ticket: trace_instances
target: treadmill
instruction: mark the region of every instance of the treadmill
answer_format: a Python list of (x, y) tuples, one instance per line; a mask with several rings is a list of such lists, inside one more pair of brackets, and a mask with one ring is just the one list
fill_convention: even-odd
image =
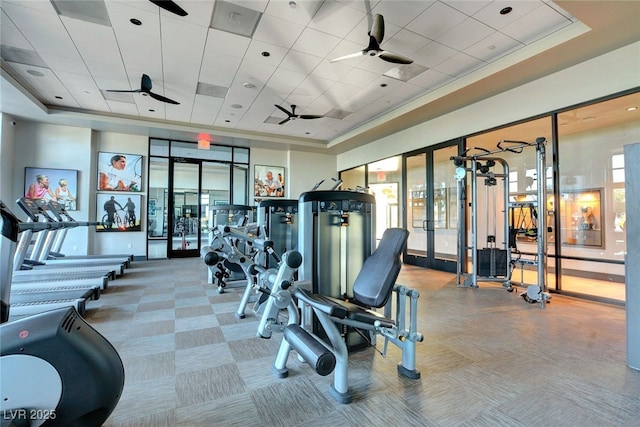
[[(26, 255), (30, 241), (26, 241), (24, 246), (20, 246), (23, 242), (23, 238), (21, 237), (19, 248), (16, 255), (23, 259), (16, 259), (14, 266), (14, 271), (18, 271), (26, 269), (36, 271), (48, 270), (49, 272), (80, 271), (84, 272), (95, 271), (101, 272), (106, 271), (111, 272), (113, 277), (123, 275), (125, 263), (118, 260), (76, 260), (73, 262), (50, 261), (46, 259), (54, 240), (58, 230), (53, 229), (43, 233), (39, 233), (36, 239), (32, 250), (30, 259), (27, 259)], [(49, 209), (46, 201), (42, 199), (37, 199), (33, 200), (23, 197), (17, 200), (17, 205), (28, 215), (28, 221), (37, 222), (42, 218), (48, 222), (52, 223), (57, 222), (48, 213)], [(63, 223), (67, 227), (77, 227), (78, 223)]]
[[(2, 301), (10, 301), (12, 306), (11, 313), (12, 318), (17, 318), (39, 313), (53, 309), (65, 307), (73, 307), (81, 314), (86, 311), (86, 300), (95, 296), (95, 290), (89, 287), (84, 288), (66, 289), (57, 292), (49, 291), (42, 294), (35, 292), (13, 294), (9, 288), (8, 295), (2, 295)], [(30, 223), (18, 222), (18, 232), (38, 232), (60, 228), (64, 224), (43, 222)], [(4, 260), (0, 259), (0, 267), (1, 279), (3, 283), (11, 283), (12, 279), (12, 269), (8, 267), (11, 263), (11, 256)], [(13, 216), (4, 203), (0, 200), (0, 210), (3, 218)], [(2, 307), (3, 315), (8, 308)], [(7, 233), (7, 230), (2, 230), (3, 235)], [(3, 239), (3, 246), (4, 244), (7, 239)]]
[[(133, 254), (86, 255), (81, 255), (71, 256), (61, 253), (61, 249), (67, 234), (69, 228), (64, 228), (57, 231), (50, 250), (47, 255), (47, 260), (54, 260), (62, 262), (71, 262), (79, 260), (103, 261), (113, 261), (117, 260), (123, 263), (124, 267), (128, 268), (133, 260)], [(100, 222), (78, 221), (73, 218), (66, 209), (64, 205), (50, 199), (47, 204), (50, 212), (53, 214), (58, 222), (63, 222), (70, 225), (74, 224), (77, 226), (95, 226), (100, 224)]]

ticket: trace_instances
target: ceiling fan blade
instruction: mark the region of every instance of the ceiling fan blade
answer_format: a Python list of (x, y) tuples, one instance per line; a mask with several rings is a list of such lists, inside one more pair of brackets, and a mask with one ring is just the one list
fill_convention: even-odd
[(290, 117), (288, 117), (277, 124), (282, 125), (290, 120)]
[(148, 0), (150, 1), (159, 7), (167, 11), (183, 17), (188, 15), (188, 13), (172, 0)]
[(410, 64), (414, 62), (413, 60), (397, 54), (391, 52), (385, 51), (380, 51), (377, 56), (381, 59), (382, 59), (388, 62), (400, 64)]
[(297, 116), (301, 119), (317, 119), (322, 118), (325, 116), (319, 115), (299, 115), (301, 116)]
[(292, 113), (288, 111), (284, 108), (278, 105), (274, 104), (274, 106), (283, 112), (289, 117), (293, 116), (293, 114)]
[(151, 79), (147, 74), (143, 74), (141, 80), (141, 89), (139, 89), (143, 92), (147, 92), (151, 91), (152, 87), (152, 83)]
[(363, 56), (367, 53), (365, 51), (361, 51), (356, 53), (350, 54), (343, 56), (330, 60), (331, 63), (340, 61), (354, 58)]
[(181, 104), (178, 102), (173, 100), (152, 92), (144, 92), (147, 93), (153, 98), (160, 101), (171, 104), (177, 105)]
[(106, 92), (110, 92), (127, 93), (140, 93), (141, 91), (140, 89), (134, 90), (111, 90), (107, 89)]
[(384, 20), (381, 14), (377, 14), (374, 16), (373, 23), (371, 29), (369, 33), (370, 36), (374, 37), (378, 44), (381, 44), (383, 40), (385, 31), (384, 24)]

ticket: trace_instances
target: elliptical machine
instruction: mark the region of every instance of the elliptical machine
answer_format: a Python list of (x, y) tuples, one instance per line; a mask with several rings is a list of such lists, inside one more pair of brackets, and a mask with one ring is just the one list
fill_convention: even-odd
[(57, 227), (49, 223), (22, 223), (0, 200), (0, 229), (2, 236), (0, 243), (0, 296), (2, 311), (0, 330), (0, 378), (2, 426), (71, 426), (84, 427), (101, 426), (111, 414), (120, 398), (124, 384), (124, 369), (122, 361), (113, 346), (84, 320), (73, 307), (56, 309), (9, 322), (12, 263), (19, 232), (29, 229), (36, 231)]

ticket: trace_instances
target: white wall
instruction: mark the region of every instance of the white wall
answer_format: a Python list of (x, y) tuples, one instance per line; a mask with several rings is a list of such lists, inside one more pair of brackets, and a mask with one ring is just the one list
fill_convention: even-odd
[[(98, 132), (94, 131), (92, 135), (95, 149), (86, 159), (91, 159), (91, 184), (94, 206), (97, 183), (97, 152), (107, 152), (142, 155), (143, 173), (143, 179), (140, 185), (141, 193), (126, 193), (130, 194), (141, 194), (140, 213), (140, 219), (146, 218), (147, 198), (146, 194), (148, 174), (147, 166), (148, 162), (148, 137), (144, 136), (107, 132)], [(142, 231), (122, 232), (93, 232), (90, 236), (91, 253), (98, 254), (133, 254), (137, 256), (146, 256), (146, 246), (147, 228), (146, 221), (141, 221)], [(102, 207), (94, 207), (92, 221), (98, 220), (97, 216), (103, 217)]]
[[(45, 124), (22, 121), (16, 121), (15, 132), (13, 164), (12, 174), (8, 177), (3, 169), (2, 176), (12, 180), (10, 199), (9, 205), (16, 215), (23, 219), (27, 218), (15, 204), (15, 200), (24, 195), (25, 184), (24, 179), (25, 167), (31, 167), (78, 170), (77, 211), (69, 212), (77, 221), (84, 221), (93, 220), (90, 213), (95, 200), (90, 184), (91, 130), (83, 128)], [(68, 232), (62, 251), (70, 255), (81, 255), (90, 253), (88, 247), (88, 237), (90, 231), (88, 227), (78, 227)]]
[[(290, 199), (298, 199), (301, 193), (308, 191), (319, 181), (323, 179), (328, 181), (333, 177), (337, 178), (336, 159), (334, 155), (330, 155), (306, 152), (283, 150), (273, 150), (257, 148), (251, 148), (251, 162), (249, 176), (252, 183), (255, 164), (262, 165), (284, 166), (286, 169), (285, 198)], [(254, 203), (251, 196), (249, 205)]]
[(343, 170), (388, 157), (442, 142), (534, 116), (636, 87), (640, 85), (640, 41), (630, 45), (524, 85), (421, 124), (415, 126), (344, 153), (337, 156), (337, 170)]

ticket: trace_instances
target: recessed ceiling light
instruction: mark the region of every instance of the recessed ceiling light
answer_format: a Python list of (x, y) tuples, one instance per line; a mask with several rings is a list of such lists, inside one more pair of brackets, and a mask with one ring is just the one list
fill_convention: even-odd
[(511, 8), (513, 7), (504, 7), (504, 8), (500, 10), (500, 14), (503, 15), (509, 14), (513, 9)]
[(255, 88), (255, 85), (254, 84), (249, 82), (245, 82), (244, 84), (243, 82), (243, 87), (250, 89)]
[(380, 87), (387, 87), (387, 83), (382, 83), (381, 82)]
[(242, 105), (238, 104), (233, 104), (232, 103), (231, 108), (237, 109), (241, 109), (242, 107)]
[(627, 111), (635, 111), (639, 108), (637, 107), (633, 106), (635, 107), (630, 107), (625, 110)]
[(60, 96), (55, 96), (56, 99), (58, 99), (62, 100), (64, 98)]
[(293, 1), (289, 1), (288, 6), (289, 4), (289, 7), (293, 9), (297, 8), (297, 4), (296, 2), (292, 0)]
[(230, 120), (226, 119), (225, 122), (226, 123), (230, 123)]
[(260, 54), (264, 57), (268, 57), (270, 56), (270, 52), (266, 51), (264, 51)]
[(307, 132), (304, 133), (307, 135), (309, 135), (311, 133), (307, 131)]
[(33, 76), (40, 77), (44, 77), (44, 73), (41, 72), (36, 70), (30, 69), (26, 71), (28, 72), (27, 73)]
[(150, 109), (147, 111), (151, 112), (155, 112), (155, 109)]
[(142, 22), (139, 20), (135, 18), (131, 18), (133, 19), (130, 19), (130, 22), (134, 25), (138, 26), (142, 25)]

